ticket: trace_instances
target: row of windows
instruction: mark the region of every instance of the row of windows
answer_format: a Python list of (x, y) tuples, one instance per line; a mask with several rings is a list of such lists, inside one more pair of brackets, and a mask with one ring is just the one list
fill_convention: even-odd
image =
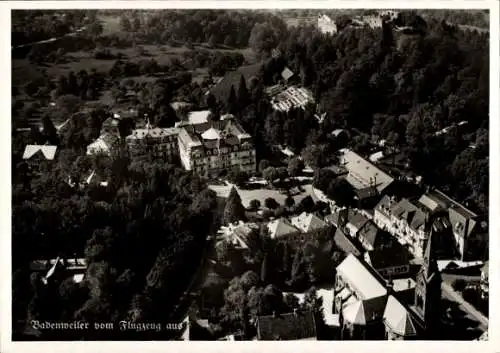
[(379, 273), (384, 276), (396, 274), (401, 274), (408, 273), (409, 271), (409, 266), (405, 265), (405, 266), (394, 267), (388, 268), (381, 270), (379, 270)]
[(224, 149), (217, 150), (219, 149), (214, 149), (210, 150), (207, 150), (206, 153), (202, 153), (198, 151), (194, 152), (193, 154), (193, 158), (202, 158), (205, 156), (229, 156), (229, 155), (234, 158), (235, 157), (241, 156), (242, 157), (246, 156), (250, 157), (255, 155), (255, 150), (252, 149), (247, 151), (241, 151), (230, 153), (231, 152)]

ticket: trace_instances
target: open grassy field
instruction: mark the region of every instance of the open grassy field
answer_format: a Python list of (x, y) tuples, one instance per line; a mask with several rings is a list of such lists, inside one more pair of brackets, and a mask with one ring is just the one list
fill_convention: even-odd
[[(26, 59), (13, 58), (11, 62), (12, 86), (17, 92), (14, 98), (27, 104), (33, 103), (35, 101), (23, 92), (23, 86), (27, 83), (38, 78), (46, 77), (54, 81), (61, 75), (67, 76), (71, 71), (76, 73), (82, 70), (108, 73), (115, 63), (117, 59), (96, 59), (93, 51), (81, 51), (66, 52), (57, 62), (45, 62), (37, 65), (30, 62)], [(161, 66), (170, 66), (173, 60), (178, 60), (182, 63), (186, 63), (184, 53), (195, 50), (212, 51), (232, 53), (239, 52), (244, 56), (247, 63), (256, 63), (255, 53), (250, 48), (240, 49), (234, 49), (226, 47), (211, 48), (205, 43), (194, 43), (193, 47), (162, 45), (139, 45), (127, 48), (116, 48), (106, 47), (110, 53), (127, 61), (138, 63), (142, 60), (154, 60)], [(110, 35), (129, 36), (130, 34), (121, 31), (119, 16), (101, 15), (100, 19), (103, 26), (103, 36)], [(192, 74), (193, 81), (200, 83), (208, 76), (208, 68), (191, 68), (187, 62), (186, 66)], [(110, 106), (114, 106), (114, 102), (109, 91), (105, 90), (101, 94), (98, 102), (90, 102), (90, 104), (99, 103)], [(129, 78), (137, 82), (153, 82), (157, 77), (143, 75)], [(235, 76), (239, 81), (239, 74)], [(245, 67), (241, 67), (244, 72)]]
[[(99, 72), (108, 72), (114, 64), (116, 60), (112, 59), (108, 60), (95, 59), (92, 52), (79, 51), (77, 52), (69, 52), (64, 55), (62, 63), (45, 63), (41, 65), (33, 65), (26, 59), (16, 59), (12, 60), (12, 73), (13, 85), (18, 85), (33, 79), (40, 75), (43, 70), (50, 76), (67, 75), (70, 71), (77, 72), (81, 70), (85, 70), (89, 71), (93, 69)], [(115, 55), (121, 54), (126, 61), (137, 62), (154, 59), (160, 65), (170, 65), (173, 59), (178, 59), (182, 62), (184, 53), (191, 50), (185, 47), (173, 47), (165, 45), (158, 46), (152, 45), (142, 45), (142, 49), (134, 48), (119, 49), (109, 48), (111, 53)], [(201, 46), (197, 47), (206, 50), (211, 50), (223, 52), (241, 52), (250, 63), (254, 60), (254, 55), (251, 49), (211, 49)], [(206, 75), (207, 70), (203, 67), (193, 71), (193, 77), (196, 78), (197, 74)]]

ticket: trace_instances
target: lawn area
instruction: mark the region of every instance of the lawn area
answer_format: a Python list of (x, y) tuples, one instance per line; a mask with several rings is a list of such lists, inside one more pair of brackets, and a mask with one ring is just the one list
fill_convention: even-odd
[[(85, 70), (90, 71), (94, 69), (99, 72), (108, 72), (112, 67), (116, 60), (103, 60), (95, 59), (92, 51), (67, 52), (64, 57), (66, 62), (54, 64), (55, 63), (45, 63), (42, 65), (33, 65), (26, 59), (12, 59), (12, 78), (14, 86), (20, 85), (41, 75), (43, 69), (50, 76), (57, 77), (61, 75), (67, 75), (70, 71), (77, 72), (81, 70)], [(140, 53), (137, 48), (132, 48), (120, 49), (110, 48), (110, 52), (115, 55), (120, 54), (124, 55), (124, 60), (135, 62), (154, 59), (160, 65), (170, 65), (173, 59), (183, 60), (182, 53), (191, 50), (184, 47), (173, 47), (165, 45), (158, 46), (150, 45), (141, 46), (144, 51), (144, 55)], [(192, 71), (194, 81), (201, 82), (208, 74), (208, 68), (198, 68)], [(246, 56), (252, 56), (251, 49), (226, 50), (223, 49), (219, 51), (226, 52), (235, 51), (244, 52)], [(144, 80), (148, 80), (151, 78), (145, 77)]]
[[(217, 185), (209, 185), (209, 188), (215, 191), (219, 197), (227, 197), (232, 187), (235, 186), (242, 200), (243, 207), (249, 207), (250, 201), (254, 199), (259, 200), (263, 205), (265, 200), (265, 199), (270, 197), (275, 199), (280, 205), (284, 205), (284, 202), (286, 198), (286, 194), (282, 193), (277, 190), (264, 188), (251, 190), (246, 190), (239, 188), (232, 184), (223, 186)], [(293, 197), (297, 205), (302, 199), (308, 196), (311, 196), (315, 202), (319, 200), (314, 196), (312, 185), (308, 184), (306, 185), (302, 185), (305, 191), (301, 193), (294, 196)]]
[(17, 86), (21, 86), (30, 80), (34, 80), (40, 77), (42, 77), (41, 68), (32, 65), (25, 59), (13, 59), (11, 62), (12, 66), (11, 70), (12, 78), (12, 85), (13, 87)]

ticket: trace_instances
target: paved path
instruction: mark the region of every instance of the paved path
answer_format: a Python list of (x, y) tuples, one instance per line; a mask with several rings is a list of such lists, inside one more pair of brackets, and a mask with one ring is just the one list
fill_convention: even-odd
[[(184, 307), (187, 303), (190, 298), (191, 292), (193, 288), (203, 280), (205, 275), (206, 275), (205, 271), (208, 267), (207, 261), (209, 252), (214, 247), (214, 241), (212, 237), (206, 239), (205, 245), (198, 267), (195, 272), (189, 284), (186, 289), (183, 293), (177, 304), (173, 309), (170, 315), (170, 319), (175, 319), (180, 313), (180, 309), (189, 309)], [(185, 314), (181, 315), (184, 316)]]
[(458, 303), (460, 309), (467, 313), (470, 317), (474, 319), (480, 323), (479, 327), (483, 332), (487, 330), (489, 325), (489, 321), (487, 317), (486, 317), (473, 306), (464, 300), (462, 296), (455, 292), (451, 286), (444, 281), (442, 284), (442, 290), (443, 296), (450, 300)]
[(44, 40), (33, 42), (21, 45), (16, 46), (14, 47), (13, 45), (12, 49), (17, 49), (30, 46), (37, 44), (47, 43), (54, 42), (58, 40), (66, 37), (70, 37), (74, 36), (83, 31), (86, 27), (82, 27), (73, 32), (67, 34), (59, 37), (55, 37)]
[(489, 31), (489, 29), (487, 28), (483, 28), (474, 26), (466, 25), (458, 25), (458, 26), (461, 30), (465, 30), (476, 31), (480, 33), (488, 33)]
[(467, 282), (467, 284), (471, 284), (472, 283), (477, 284), (481, 279), (480, 275), (477, 276), (471, 275), (454, 274), (450, 273), (441, 273), (443, 280), (449, 283), (453, 282), (455, 280), (459, 279), (463, 280)]

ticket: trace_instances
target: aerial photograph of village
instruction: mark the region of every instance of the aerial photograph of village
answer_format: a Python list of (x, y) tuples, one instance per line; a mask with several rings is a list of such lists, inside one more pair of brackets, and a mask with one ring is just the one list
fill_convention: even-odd
[(490, 10), (475, 9), (39, 9), (11, 10), (12, 337), (12, 341), (174, 341), (379, 340), (488, 341), (489, 313), (489, 192)]

